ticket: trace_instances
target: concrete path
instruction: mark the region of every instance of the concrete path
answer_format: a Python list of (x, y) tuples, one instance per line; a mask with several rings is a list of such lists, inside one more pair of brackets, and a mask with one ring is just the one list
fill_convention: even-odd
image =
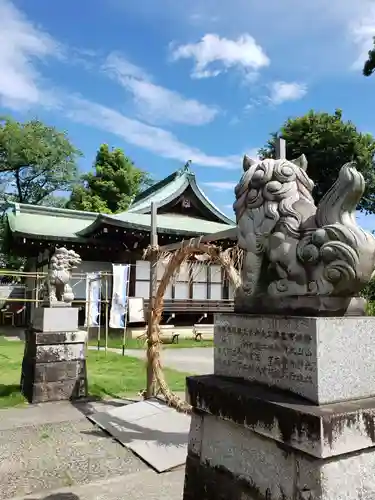
[(91, 424), (85, 415), (95, 411), (103, 411), (125, 403), (115, 400), (109, 402), (72, 404), (68, 402), (48, 403), (16, 409), (0, 410), (0, 500), (20, 499), (51, 500), (121, 500), (125, 498), (148, 500), (167, 498), (171, 500), (181, 500), (182, 495), (184, 472), (183, 467), (170, 473), (158, 475), (131, 453), (98, 428)]
[[(163, 367), (171, 368), (183, 372), (194, 374), (209, 374), (213, 373), (213, 348), (207, 348), (175, 348), (161, 350), (161, 359)], [(129, 349), (124, 351), (126, 356), (135, 357), (139, 359), (146, 359), (146, 354), (144, 350), (138, 349)], [(122, 349), (108, 348), (108, 352), (114, 352), (122, 355)], [(89, 350), (95, 350), (98, 348), (90, 345)]]
[[(183, 348), (163, 349), (161, 353), (161, 358), (163, 366), (187, 373), (196, 374), (209, 374), (213, 373), (213, 348), (198, 348)], [(146, 359), (146, 355), (145, 350), (139, 349), (126, 349), (124, 355), (141, 359)], [(16, 329), (11, 331), (12, 335), (8, 334), (8, 340), (20, 340), (20, 332)], [(108, 348), (108, 352), (112, 352), (122, 354), (122, 349)], [(89, 350), (97, 350), (97, 347), (93, 346), (89, 346)]]

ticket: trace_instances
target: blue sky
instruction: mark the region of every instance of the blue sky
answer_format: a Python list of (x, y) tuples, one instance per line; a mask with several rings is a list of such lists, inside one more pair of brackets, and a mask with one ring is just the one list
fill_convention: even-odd
[[(0, 111), (22, 120), (36, 117), (67, 131), (74, 144), (83, 151), (82, 168), (90, 168), (99, 145), (105, 143), (122, 148), (137, 164), (159, 179), (191, 160), (200, 185), (215, 204), (228, 214), (233, 200), (233, 186), (241, 174), (241, 155), (252, 154), (265, 143), (271, 132), (278, 129), (286, 118), (303, 114), (310, 109), (333, 112), (335, 108), (343, 109), (345, 119), (350, 119), (363, 131), (374, 133), (375, 79), (361, 76), (361, 68), (375, 32), (375, 5), (373, 0), (315, 0), (309, 3), (298, 0), (163, 0), (67, 0), (63, 2), (39, 0), (0, 0)], [(375, 219), (361, 217), (367, 227), (375, 227)]]

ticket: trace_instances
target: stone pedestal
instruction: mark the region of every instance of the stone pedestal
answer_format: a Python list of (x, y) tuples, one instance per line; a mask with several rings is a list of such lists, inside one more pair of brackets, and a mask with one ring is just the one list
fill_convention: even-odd
[(22, 364), (21, 385), (22, 393), (30, 403), (37, 403), (51, 401), (76, 399), (87, 396), (87, 381), (85, 351), (86, 332), (78, 330), (78, 308), (40, 308), (35, 315), (33, 325), (26, 333), (24, 355)]
[(327, 318), (261, 317), (230, 314), (218, 315), (215, 321), (215, 375), (188, 378), (187, 383), (189, 398), (194, 410), (190, 431), (184, 495), (185, 500), (375, 500), (375, 480), (373, 472), (375, 464), (375, 362), (371, 364), (372, 355), (375, 351), (375, 318)]

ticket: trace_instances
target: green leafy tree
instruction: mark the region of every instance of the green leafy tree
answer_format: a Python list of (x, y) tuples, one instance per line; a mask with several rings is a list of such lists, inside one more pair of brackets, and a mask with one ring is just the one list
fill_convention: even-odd
[(375, 213), (375, 177), (374, 164), (375, 140), (371, 134), (360, 133), (352, 122), (343, 122), (341, 110), (336, 110), (334, 114), (312, 111), (301, 117), (288, 119), (277, 133), (273, 133), (270, 140), (259, 152), (260, 158), (275, 158), (275, 142), (278, 137), (285, 138), (287, 159), (295, 159), (304, 153), (308, 161), (308, 173), (315, 183), (313, 194), (315, 201), (318, 202), (337, 178), (340, 169), (345, 163), (355, 161), (358, 169), (363, 175), (366, 182), (366, 190), (358, 209), (371, 213)]
[(20, 203), (39, 204), (52, 195), (57, 191), (70, 191), (77, 180), (77, 170), (76, 161), (80, 153), (71, 143), (65, 133), (57, 131), (54, 127), (47, 126), (37, 119), (24, 123), (20, 123), (10, 118), (2, 118), (0, 122), (0, 196), (3, 201), (16, 201)]
[(4, 212), (9, 202), (14, 202), (30, 204), (40, 204), (52, 206), (64, 206), (67, 200), (62, 196), (56, 196), (56, 192), (70, 192), (77, 179), (77, 171), (76, 160), (81, 153), (72, 145), (66, 134), (44, 124), (38, 120), (34, 120), (24, 123), (18, 122), (8, 117), (0, 118), (0, 238), (4, 252), (0, 256), (0, 266), (11, 268), (16, 268), (22, 266), (23, 260), (10, 255), (7, 249), (6, 240), (6, 226), (4, 218)]
[(110, 149), (108, 145), (103, 144), (98, 151), (93, 167), (93, 171), (87, 173), (82, 176), (82, 182), (74, 187), (69, 201), (67, 205), (69, 208), (86, 211), (106, 213), (116, 213), (124, 211), (128, 208), (134, 197), (144, 188), (150, 185), (151, 181), (148, 174), (137, 168), (131, 160), (125, 155), (121, 149)]
[(368, 57), (364, 64), (363, 71), (364, 76), (369, 77), (367, 76), (371, 76), (374, 73), (375, 69), (375, 37), (373, 40), (373, 45), (372, 49), (368, 52)]

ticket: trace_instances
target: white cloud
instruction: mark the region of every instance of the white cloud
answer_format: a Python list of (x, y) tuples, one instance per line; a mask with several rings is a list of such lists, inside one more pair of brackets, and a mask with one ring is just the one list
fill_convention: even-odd
[[(25, 16), (6, 0), (0, 0), (0, 104), (8, 108), (18, 108), (22, 105), (36, 108), (53, 109), (73, 121), (96, 128), (116, 135), (128, 143), (151, 152), (162, 157), (184, 162), (190, 159), (196, 165), (228, 169), (237, 168), (241, 163), (241, 156), (211, 156), (198, 149), (183, 143), (172, 133), (162, 128), (151, 126), (134, 119), (127, 117), (112, 109), (77, 96), (63, 89), (51, 88), (36, 67), (36, 63), (52, 56), (69, 62), (68, 49), (64, 48), (50, 36), (36, 28)], [(139, 68), (122, 60), (121, 71), (137, 81), (149, 76)], [(174, 102), (178, 103), (181, 109), (184, 100), (178, 101), (174, 95), (175, 101), (170, 101), (173, 111)]]
[(42, 61), (48, 57), (61, 56), (61, 47), (53, 38), (36, 27), (10, 2), (6, 0), (0, 0), (0, 101), (2, 105), (14, 109), (18, 109), (26, 106), (38, 104), (43, 100), (45, 105), (51, 105), (54, 99), (52, 91), (42, 90), (43, 80), (34, 63), (38, 61)]
[(173, 159), (183, 162), (191, 160), (193, 164), (208, 167), (226, 168), (231, 169), (236, 168), (240, 165), (241, 157), (233, 155), (224, 157), (208, 155), (196, 148), (191, 147), (179, 141), (177, 137), (170, 132), (161, 128), (148, 125), (137, 120), (131, 119), (114, 110), (96, 103), (91, 102), (84, 99), (71, 97), (67, 102), (66, 110), (66, 114), (71, 120), (100, 129), (114, 134), (120, 137), (128, 143), (147, 150), (155, 154), (165, 158)]
[(237, 183), (235, 182), (227, 182), (223, 181), (221, 182), (217, 181), (219, 182), (208, 182), (202, 183), (205, 185), (216, 190), (220, 190), (218, 191), (225, 190), (234, 190), (235, 187)]
[(269, 98), (272, 104), (278, 105), (283, 103), (287, 101), (295, 101), (300, 99), (304, 97), (307, 93), (307, 87), (305, 84), (294, 82), (287, 82), (280, 81), (270, 84), (270, 94)]
[(110, 76), (117, 80), (124, 88), (132, 94), (138, 113), (142, 118), (151, 123), (178, 123), (188, 125), (204, 125), (211, 122), (215, 118), (220, 110), (215, 106), (209, 106), (194, 99), (188, 99), (176, 92), (155, 84), (151, 82), (151, 77), (140, 68), (131, 63), (119, 55), (113, 53), (107, 58), (104, 68)]
[(373, 39), (375, 35), (375, 6), (370, 6), (369, 4), (366, 14), (349, 24), (349, 36), (351, 37), (357, 48), (357, 56), (351, 66), (353, 70), (357, 71), (362, 69), (366, 60), (367, 60), (368, 52), (373, 46)]
[(194, 78), (200, 78), (215, 77), (225, 70), (232, 68), (242, 69), (251, 74), (256, 72), (270, 63), (269, 59), (260, 45), (258, 45), (253, 37), (248, 34), (244, 34), (233, 40), (226, 38), (222, 38), (215, 34), (206, 34), (200, 41), (194, 44), (190, 44), (177, 46), (171, 46), (171, 57), (172, 61), (177, 61), (183, 59), (192, 59), (196, 62), (191, 75)]
[[(292, 77), (305, 79), (306, 75), (316, 77), (343, 73), (358, 58), (357, 67), (361, 67), (369, 49), (372, 45), (371, 37), (362, 33), (370, 28), (374, 0), (315, 0), (311, 2), (298, 0), (234, 0), (217, 2), (217, 0), (169, 0), (126, 2), (122, 0), (112, 0), (125, 15), (140, 16), (153, 22), (164, 33), (166, 25), (172, 38), (201, 37), (202, 33), (215, 32), (229, 39), (236, 39), (240, 33), (250, 33), (262, 47), (266, 47), (267, 53), (272, 59), (273, 69), (294, 73), (298, 72), (298, 76)], [(358, 37), (365, 39), (362, 43)]]
[(132, 78), (140, 80), (150, 80), (153, 78), (148, 73), (138, 66), (132, 63), (126, 59), (116, 52), (111, 52), (113, 53), (109, 54), (103, 66), (103, 69), (108, 71), (112, 76), (117, 78), (121, 83), (128, 78)]

